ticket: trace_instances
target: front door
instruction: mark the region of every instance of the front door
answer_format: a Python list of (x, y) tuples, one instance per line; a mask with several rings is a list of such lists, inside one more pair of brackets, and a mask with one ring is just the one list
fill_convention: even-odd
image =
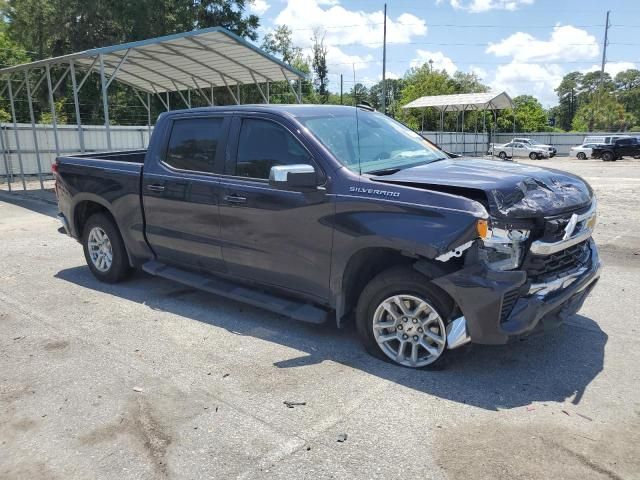
[(233, 133), (224, 175), (221, 179), (220, 206), (224, 260), (229, 273), (242, 278), (299, 292), (322, 299), (328, 298), (332, 236), (332, 217), (334, 206), (323, 186), (305, 191), (282, 190), (270, 186), (268, 180), (271, 167), (276, 165), (305, 164), (314, 166), (320, 179), (326, 178), (297, 130), (268, 115), (234, 117)]
[(219, 197), (219, 179), (214, 174), (216, 166), (223, 163), (226, 138), (231, 116), (195, 116), (191, 114), (182, 118), (176, 117), (167, 131), (168, 142), (164, 151), (158, 153), (145, 168), (142, 187), (147, 239), (159, 261), (179, 266), (216, 271), (224, 270), (220, 240)]

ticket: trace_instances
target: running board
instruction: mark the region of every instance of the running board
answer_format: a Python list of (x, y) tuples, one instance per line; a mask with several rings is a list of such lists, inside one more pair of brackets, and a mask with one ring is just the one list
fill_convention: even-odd
[(326, 322), (328, 315), (327, 311), (313, 305), (245, 287), (231, 281), (177, 268), (155, 261), (149, 261), (142, 265), (142, 269), (149, 274), (178, 282), (191, 287), (225, 297), (276, 313), (300, 321), (316, 324), (322, 324)]

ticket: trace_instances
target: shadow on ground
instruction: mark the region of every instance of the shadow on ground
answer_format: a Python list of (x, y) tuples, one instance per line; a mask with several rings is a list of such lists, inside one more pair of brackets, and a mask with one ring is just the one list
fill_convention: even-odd
[(27, 209), (32, 211), (38, 213), (52, 217), (56, 217), (58, 212), (55, 192), (51, 189), (45, 190), (19, 191), (10, 192), (0, 190), (0, 201)]
[(169, 281), (139, 273), (127, 282), (116, 285), (102, 284), (93, 277), (86, 266), (61, 270), (56, 277), (74, 284), (144, 304), (156, 310), (169, 312), (222, 328), (239, 335), (246, 335), (280, 344), (301, 351), (300, 357), (273, 363), (277, 368), (294, 368), (329, 361), (337, 362), (430, 395), (490, 410), (515, 408), (539, 401), (563, 402), (568, 399), (578, 405), (587, 386), (603, 368), (604, 352), (608, 337), (592, 319), (579, 315), (572, 317), (565, 326), (540, 336), (503, 346), (485, 346), (475, 345), (452, 351), (446, 367), (436, 371), (427, 370), (417, 371), (395, 366), (369, 356), (362, 347), (353, 328), (337, 329), (333, 323), (314, 327), (236, 302), (191, 289)]

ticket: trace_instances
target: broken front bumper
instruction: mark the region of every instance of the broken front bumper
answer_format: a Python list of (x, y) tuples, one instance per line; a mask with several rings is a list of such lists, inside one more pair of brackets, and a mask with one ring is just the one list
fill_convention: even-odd
[(535, 331), (555, 327), (579, 310), (587, 296), (598, 280), (601, 267), (597, 249), (593, 240), (589, 239), (590, 256), (587, 262), (545, 283), (533, 283), (527, 279), (526, 271), (493, 271), (483, 264), (478, 264), (464, 268), (451, 274), (435, 279), (434, 283), (446, 291), (459, 306), (466, 322), (467, 333), (472, 343), (489, 344), (504, 344), (516, 338), (530, 334)]

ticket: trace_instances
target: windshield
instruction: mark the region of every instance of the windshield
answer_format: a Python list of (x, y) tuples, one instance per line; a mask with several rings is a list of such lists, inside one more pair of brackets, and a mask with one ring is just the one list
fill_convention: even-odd
[(360, 110), (354, 110), (343, 113), (335, 113), (297, 118), (333, 154), (335, 158), (352, 171), (360, 173), (374, 173), (381, 171), (397, 170), (442, 159), (448, 158), (445, 153), (405, 126), (379, 113)]

